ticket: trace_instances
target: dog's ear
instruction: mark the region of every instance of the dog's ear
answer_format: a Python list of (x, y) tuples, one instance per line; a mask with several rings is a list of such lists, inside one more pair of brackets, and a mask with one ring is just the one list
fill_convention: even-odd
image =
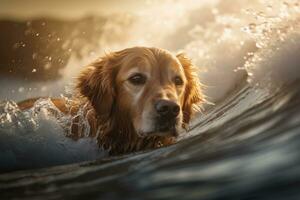
[(112, 111), (113, 106), (116, 93), (115, 88), (115, 81), (116, 67), (114, 64), (114, 60), (112, 54), (106, 56), (101, 58), (88, 66), (84, 69), (83, 69), (78, 78), (77, 88), (82, 96), (86, 97), (91, 103), (98, 115), (105, 118), (109, 117)]
[(184, 94), (184, 101), (182, 111), (183, 109), (183, 120), (184, 124), (188, 124), (191, 118), (195, 111), (198, 111), (200, 108), (200, 104), (205, 101), (202, 92), (201, 85), (198, 77), (198, 73), (197, 72), (198, 68), (192, 64), (191, 59), (189, 59), (184, 53), (180, 53), (176, 55), (177, 58), (180, 62), (184, 70), (187, 81), (187, 83)]

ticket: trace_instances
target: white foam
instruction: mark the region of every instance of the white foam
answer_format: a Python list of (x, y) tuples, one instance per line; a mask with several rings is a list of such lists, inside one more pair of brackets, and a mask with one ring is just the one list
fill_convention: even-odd
[[(170, 50), (175, 53), (180, 50), (184, 50), (194, 61), (201, 71), (199, 75), (203, 84), (207, 86), (204, 92), (211, 102), (216, 102), (220, 101), (230, 92), (241, 83), (242, 80), (253, 73), (254, 69), (265, 70), (263, 66), (248, 67), (251, 57), (258, 55), (267, 59), (267, 50), (261, 53), (264, 40), (269, 39), (277, 32), (276, 26), (289, 26), (286, 28), (291, 28), (295, 26), (291, 21), (299, 17), (299, 8), (294, 0), (282, 1), (277, 1), (273, 3), (266, 1), (255, 0), (251, 1), (242, 0), (226, 1), (212, 1), (208, 3), (198, 0), (188, 2), (172, 1), (159, 2), (159, 6), (155, 4), (146, 9), (140, 9), (131, 17), (135, 20), (129, 30), (126, 29), (126, 39), (116, 44), (106, 44), (102, 47), (109, 51), (139, 45), (163, 47)], [(265, 49), (272, 50), (273, 46), (264, 46)], [(277, 67), (273, 67), (270, 71), (276, 71)], [(278, 47), (282, 44), (278, 42)]]
[(0, 155), (1, 159), (0, 166), (0, 170), (10, 170), (20, 168), (39, 167), (70, 163), (95, 159), (106, 155), (108, 154), (99, 148), (95, 139), (88, 137), (84, 137), (76, 141), (65, 136), (65, 131), (62, 127), (62, 121), (61, 119), (64, 115), (59, 112), (48, 100), (40, 100), (32, 109), (24, 112), (20, 111), (13, 102), (2, 102), (0, 107), (1, 111), (0, 120)]
[(257, 52), (253, 58), (249, 60), (249, 63), (247, 63), (246, 68), (250, 75), (248, 79), (251, 84), (254, 85), (266, 88), (267, 86), (271, 89), (277, 88), (282, 86), (282, 85), (290, 83), (300, 78), (300, 66), (299, 68), (300, 60), (300, 30), (298, 26), (298, 30), (295, 30), (291, 33), (287, 34), (286, 39), (282, 41), (273, 41), (266, 47)]

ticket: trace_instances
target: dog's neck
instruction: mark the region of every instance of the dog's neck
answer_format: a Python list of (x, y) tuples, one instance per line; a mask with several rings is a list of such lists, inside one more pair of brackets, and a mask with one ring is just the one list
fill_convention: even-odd
[(97, 129), (98, 133), (97, 136), (98, 144), (103, 148), (110, 151), (108, 152), (112, 155), (128, 153), (138, 151), (156, 148), (172, 144), (174, 139), (169, 137), (156, 136), (142, 137), (144, 138), (138, 136), (133, 126), (129, 112), (123, 111), (116, 106), (114, 110), (109, 117), (103, 118), (102, 119), (101, 115), (96, 114), (97, 122)]
[[(108, 151), (110, 155), (116, 155), (156, 148), (169, 145), (175, 142), (174, 138), (170, 137), (156, 136), (142, 137), (144, 138), (138, 136), (133, 126), (132, 121), (130, 121), (131, 118), (127, 112), (121, 110), (116, 106), (109, 116), (99, 114), (90, 104), (85, 101), (76, 101), (75, 106), (69, 110), (72, 115), (76, 115), (81, 107), (85, 110), (81, 113), (83, 113), (90, 126), (90, 131), (89, 136), (96, 138), (100, 148)], [(76, 140), (84, 136), (82, 128), (78, 127), (76, 123), (72, 123), (71, 132), (68, 136)]]

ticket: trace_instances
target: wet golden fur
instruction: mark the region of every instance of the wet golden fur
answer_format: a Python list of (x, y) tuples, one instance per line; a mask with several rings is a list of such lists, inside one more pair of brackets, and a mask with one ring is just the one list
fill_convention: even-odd
[[(66, 102), (62, 99), (52, 99), (54, 105), (60, 109), (63, 113), (74, 115), (81, 106), (85, 105), (86, 112), (85, 113), (91, 127), (90, 137), (97, 137), (99, 145), (105, 149), (109, 150), (110, 154), (122, 154), (142, 150), (155, 148), (172, 144), (175, 142), (175, 136), (170, 133), (163, 134), (149, 133), (145, 130), (152, 130), (150, 125), (156, 123), (151, 121), (153, 113), (153, 101), (157, 99), (169, 99), (180, 104), (179, 126), (185, 128), (199, 105), (204, 101), (196, 70), (190, 59), (183, 54), (179, 54), (174, 56), (167, 51), (158, 48), (134, 47), (111, 53), (100, 58), (82, 70), (77, 80), (76, 87), (78, 93), (71, 106), (66, 106)], [(136, 86), (129, 83), (128, 78), (134, 71), (145, 73), (148, 77), (147, 82), (142, 86)], [(81, 132), (79, 127), (73, 126), (70, 137), (77, 139), (81, 137)], [(33, 99), (19, 103), (20, 108), (25, 109), (29, 108), (36, 101)], [(172, 78), (175, 74), (182, 77), (183, 84), (179, 86), (175, 86)]]

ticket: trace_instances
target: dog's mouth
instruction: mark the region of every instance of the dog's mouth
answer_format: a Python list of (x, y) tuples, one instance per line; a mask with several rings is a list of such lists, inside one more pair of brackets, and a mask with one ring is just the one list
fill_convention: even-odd
[(176, 121), (166, 121), (161, 123), (159, 123), (161, 122), (157, 123), (156, 127), (156, 131), (159, 132), (165, 133), (169, 132), (172, 133), (173, 136), (177, 131), (176, 130), (176, 125), (177, 125)]
[(164, 136), (177, 137), (178, 135), (178, 131), (177, 129), (178, 123), (176, 119), (170, 120), (165, 120), (157, 119), (153, 131), (143, 132), (139, 132), (139, 134), (138, 135), (142, 137), (153, 136)]

